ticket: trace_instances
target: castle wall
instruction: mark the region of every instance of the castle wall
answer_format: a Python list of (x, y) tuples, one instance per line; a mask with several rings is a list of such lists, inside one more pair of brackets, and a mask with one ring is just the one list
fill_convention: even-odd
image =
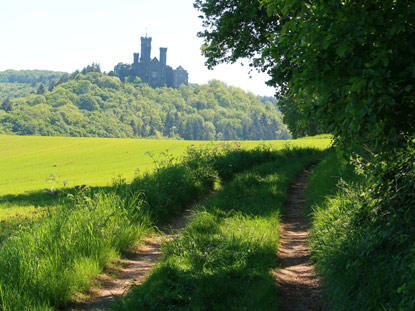
[(173, 83), (172, 87), (175, 88), (179, 88), (181, 84), (183, 84), (187, 85), (188, 83), (188, 75), (187, 71), (180, 67), (173, 71)]

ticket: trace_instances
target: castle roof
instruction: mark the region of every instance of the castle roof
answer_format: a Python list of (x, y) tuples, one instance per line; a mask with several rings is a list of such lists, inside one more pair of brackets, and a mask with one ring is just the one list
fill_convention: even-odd
[(181, 66), (180, 66), (175, 69), (177, 70), (186, 70)]
[(154, 57), (151, 62), (152, 63), (156, 62), (159, 63), (159, 59), (158, 61), (157, 57)]

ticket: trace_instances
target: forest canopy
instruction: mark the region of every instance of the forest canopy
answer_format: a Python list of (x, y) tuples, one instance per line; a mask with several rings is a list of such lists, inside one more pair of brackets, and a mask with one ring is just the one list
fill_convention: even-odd
[(290, 138), (289, 132), (281, 120), (282, 118), (274, 103), (218, 81), (214, 80), (205, 85), (183, 85), (178, 89), (164, 87), (155, 89), (136, 81), (134, 83), (122, 82), (118, 79), (99, 72), (87, 72), (86, 74), (78, 73), (70, 77), (61, 74), (59, 83), (39, 85), (37, 91), (25, 97), (4, 99), (0, 108), (0, 133), (24, 135), (121, 137), (154, 138), (168, 138), (192, 140), (253, 140), (286, 139)]

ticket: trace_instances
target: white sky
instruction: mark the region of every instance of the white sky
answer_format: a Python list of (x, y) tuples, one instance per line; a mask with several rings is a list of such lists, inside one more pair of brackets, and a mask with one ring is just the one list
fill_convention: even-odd
[(159, 57), (159, 47), (167, 47), (167, 64), (175, 68), (181, 65), (189, 72), (189, 82), (202, 84), (212, 79), (217, 79), (260, 95), (274, 95), (274, 89), (264, 85), (268, 78), (266, 74), (253, 72), (250, 76), (248, 67), (239, 64), (221, 65), (212, 71), (204, 67), (204, 59), (200, 51), (202, 41), (195, 34), (202, 29), (198, 11), (193, 8), (193, 0), (0, 0), (0, 71), (8, 69), (40, 69), (72, 72), (94, 62), (99, 63), (104, 71), (110, 71), (118, 62), (133, 63), (133, 52), (140, 52), (140, 37), (145, 35), (148, 28), (148, 36), (152, 37), (152, 57)]

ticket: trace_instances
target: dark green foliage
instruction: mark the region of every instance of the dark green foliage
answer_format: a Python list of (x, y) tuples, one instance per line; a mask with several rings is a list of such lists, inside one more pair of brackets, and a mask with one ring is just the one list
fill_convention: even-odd
[(291, 100), (289, 104), (285, 102), (290, 99), (281, 99), (277, 103), (283, 115), (283, 121), (289, 129), (294, 139), (308, 136), (314, 136), (322, 133), (319, 129), (317, 123), (313, 118), (305, 119), (301, 108), (301, 103)]
[(235, 62), (240, 58), (250, 58), (254, 57), (265, 48), (269, 47), (269, 41), (270, 34), (276, 33), (280, 28), (278, 19), (268, 14), (266, 8), (260, 5), (259, 1), (243, 0), (221, 0), (217, 1), (203, 0), (195, 0), (194, 6), (201, 12), (203, 21), (203, 26), (206, 30), (199, 32), (198, 36), (204, 38), (204, 43), (202, 47), (202, 52), (207, 59), (205, 64), (210, 68), (222, 62)]
[(46, 90), (46, 88), (43, 83), (40, 83), (39, 87), (38, 88), (36, 93), (39, 95), (41, 95), (45, 94)]
[(10, 102), (9, 98), (6, 98), (3, 102), (1, 106), (1, 109), (5, 110), (3, 111), (9, 112), (12, 108), (11, 102)]
[(372, 150), (391, 151), (391, 145), (397, 146), (404, 143), (400, 133), (415, 135), (415, 94), (415, 50), (412, 43), (415, 32), (413, 21), (415, 17), (415, 6), (412, 1), (374, 0), (356, 1), (323, 1), (310, 3), (300, 0), (260, 0), (256, 1), (224, 0), (195, 0), (195, 6), (201, 13), (205, 30), (198, 34), (205, 40), (201, 50), (207, 59), (206, 64), (211, 67), (222, 62), (235, 62), (238, 58), (252, 57), (252, 65), (268, 72), (271, 78), (269, 82), (284, 99), (281, 107), (292, 105), (298, 111), (305, 127), (305, 121), (317, 120), (321, 131), (333, 133), (345, 149), (356, 151), (364, 144)]
[(81, 71), (82, 74), (85, 74), (91, 72), (96, 72), (101, 73), (101, 69), (99, 64), (97, 63), (91, 63), (93, 64), (89, 65), (83, 69)]
[[(234, 87), (229, 87), (218, 81), (210, 81), (208, 85), (198, 85), (182, 86), (178, 89), (164, 88), (154, 89), (143, 83), (123, 83), (113, 77), (93, 71), (83, 74), (63, 75), (56, 85), (49, 92), (40, 84), (38, 95), (30, 95), (26, 98), (10, 99), (5, 113), (0, 114), (0, 133), (24, 135), (121, 137), (136, 137), (171, 138), (193, 140), (237, 140), (286, 139), (290, 137), (287, 128), (282, 123), (280, 114), (271, 102), (261, 103), (256, 96)], [(98, 70), (92, 66), (84, 71)]]
[[(334, 157), (329, 158), (318, 167), (310, 180), (308, 201), (314, 205), (312, 245), (318, 271), (324, 276), (328, 298), (334, 310), (413, 310), (415, 306), (415, 285), (413, 276), (415, 272), (415, 232), (414, 228), (415, 216), (414, 206), (415, 174), (415, 151), (414, 142), (408, 142), (408, 147), (395, 155), (395, 161), (383, 165), (378, 163), (376, 168), (370, 170), (376, 172), (376, 177), (371, 177), (356, 184), (347, 185), (343, 183), (335, 196), (324, 200), (316, 189), (334, 189), (336, 179), (329, 176), (349, 176), (348, 180), (357, 180), (350, 175), (350, 170), (344, 170), (344, 164)], [(326, 187), (322, 187), (320, 180), (332, 180)], [(340, 171), (349, 172), (345, 175)]]

